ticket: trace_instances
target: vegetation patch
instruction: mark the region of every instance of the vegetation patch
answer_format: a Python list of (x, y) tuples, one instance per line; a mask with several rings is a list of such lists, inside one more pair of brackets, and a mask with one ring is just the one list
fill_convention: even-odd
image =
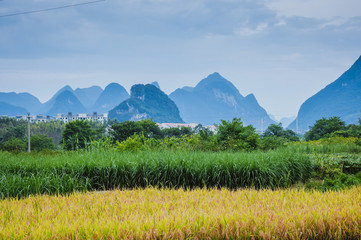
[(233, 189), (242, 188), (253, 188), (257, 189), (266, 188), (284, 188), (301, 181), (305, 182), (311, 175), (313, 167), (312, 161), (308, 156), (285, 149), (275, 151), (246, 153), (242, 152), (231, 153), (227, 152), (212, 153), (208, 152), (172, 151), (145, 151), (135, 152), (97, 151), (87, 152), (83, 151), (73, 152), (65, 152), (54, 155), (38, 154), (15, 154), (0, 152), (0, 197), (24, 197), (37, 194), (63, 194), (75, 191), (85, 191), (147, 187), (149, 186), (192, 189), (199, 187), (214, 188), (212, 187)]

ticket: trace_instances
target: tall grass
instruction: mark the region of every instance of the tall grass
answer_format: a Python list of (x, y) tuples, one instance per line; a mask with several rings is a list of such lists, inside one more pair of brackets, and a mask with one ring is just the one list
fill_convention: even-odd
[(113, 151), (73, 152), (65, 152), (55, 156), (24, 154), (15, 155), (3, 152), (0, 153), (0, 198), (13, 197), (22, 197), (37, 194), (64, 194), (76, 191), (107, 190), (117, 188), (121, 189), (153, 186), (158, 187), (183, 188), (190, 189), (199, 187), (216, 188), (223, 187), (233, 189), (248, 187), (257, 189), (264, 188), (283, 188), (300, 181), (306, 181), (310, 176), (312, 169), (312, 162), (308, 156), (285, 149), (269, 152), (235, 153), (228, 153), (224, 152), (216, 153), (175, 151), (149, 152), (145, 151), (133, 153), (127, 152), (121, 153)]
[(358, 143), (359, 139), (355, 138), (333, 137), (332, 138), (322, 139), (314, 141), (303, 142), (299, 143), (294, 143), (288, 146), (291, 150), (311, 154), (317, 153), (320, 154), (326, 154), (347, 153), (351, 153), (356, 154), (361, 153), (361, 147)]
[(97, 192), (85, 194), (76, 193), (66, 197), (37, 196), (21, 200), (9, 199), (0, 201), (0, 239), (321, 239), (360, 239), (361, 233), (361, 187), (335, 192), (312, 192), (292, 189), (271, 191), (272, 190), (243, 190), (231, 191), (224, 189), (198, 189), (190, 191), (169, 189), (160, 190), (152, 188), (121, 191)]

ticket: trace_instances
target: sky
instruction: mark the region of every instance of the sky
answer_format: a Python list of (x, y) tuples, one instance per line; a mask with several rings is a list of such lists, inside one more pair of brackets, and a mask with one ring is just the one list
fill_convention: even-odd
[(234, 84), (243, 96), (253, 93), (262, 107), (276, 118), (295, 116), (304, 101), (334, 81), (354, 63), (361, 54), (361, 0), (355, 0), (106, 0), (88, 4), (29, 14), (6, 16), (13, 14), (84, 3), (92, 0), (0, 0), (0, 92), (29, 92), (45, 102), (58, 90), (68, 84), (74, 89), (97, 85), (103, 88), (113, 81), (122, 85), (129, 91), (132, 85), (139, 83), (147, 84), (157, 80), (162, 90), (168, 94), (184, 86), (193, 86), (213, 72), (217, 72)]

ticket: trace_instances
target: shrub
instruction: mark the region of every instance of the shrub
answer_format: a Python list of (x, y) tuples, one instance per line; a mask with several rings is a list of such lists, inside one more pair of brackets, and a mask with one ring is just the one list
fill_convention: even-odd
[(11, 152), (16, 153), (20, 153), (18, 152), (24, 151), (28, 148), (27, 147), (26, 143), (22, 140), (18, 138), (14, 137), (12, 137), (2, 145), (2, 150)]
[(116, 145), (117, 145), (116, 149), (121, 152), (129, 151), (134, 152), (135, 152), (147, 149), (146, 145), (145, 144), (146, 139), (143, 134), (134, 134), (134, 135), (121, 142), (122, 143), (117, 142)]
[(55, 149), (55, 146), (53, 142), (53, 139), (46, 136), (47, 135), (39, 134), (35, 134), (37, 135), (32, 135), (30, 140), (31, 148), (32, 151), (38, 151), (38, 152), (46, 149), (53, 150)]

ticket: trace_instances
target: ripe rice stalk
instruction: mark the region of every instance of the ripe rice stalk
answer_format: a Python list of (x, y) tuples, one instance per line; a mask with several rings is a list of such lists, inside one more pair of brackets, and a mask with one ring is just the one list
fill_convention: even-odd
[(73, 193), (68, 196), (37, 196), (19, 200), (15, 199), (8, 199), (0, 201), (0, 239), (21, 239), (25, 238), (36, 239), (65, 239), (69, 238), (82, 239), (195, 239), (241, 239), (245, 238), (266, 239), (359, 239), (361, 235), (361, 187), (355, 187), (351, 189), (334, 192), (313, 192), (293, 189), (281, 190), (246, 190), (210, 189), (200, 188), (188, 191), (181, 188), (177, 189), (159, 189), (153, 188), (84, 193)]

